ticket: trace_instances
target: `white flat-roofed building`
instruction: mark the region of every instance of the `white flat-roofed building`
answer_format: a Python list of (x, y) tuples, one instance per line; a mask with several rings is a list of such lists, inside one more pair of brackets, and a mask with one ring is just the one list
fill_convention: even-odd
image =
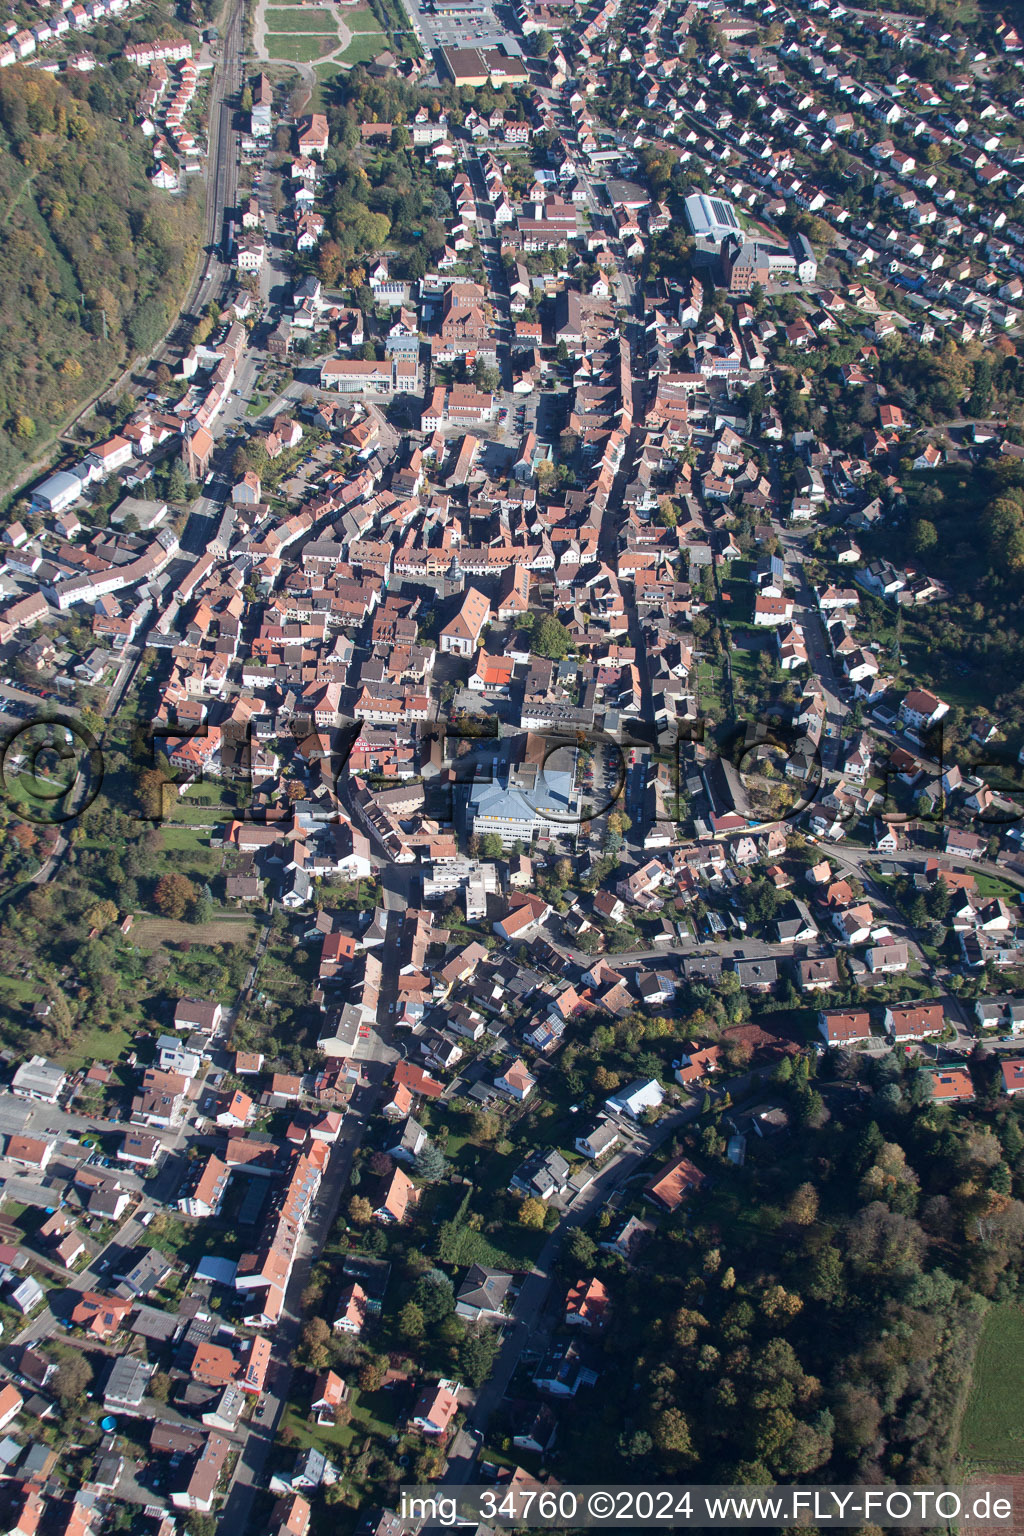
[(742, 230), (733, 205), (721, 197), (700, 193), (692, 193), (684, 200), (684, 213), (691, 231), (697, 239), (719, 246), (730, 236), (742, 235)]
[(18, 1067), (12, 1078), (12, 1091), (17, 1095), (55, 1104), (66, 1085), (67, 1075), (60, 1067), (39, 1055), (34, 1055)]

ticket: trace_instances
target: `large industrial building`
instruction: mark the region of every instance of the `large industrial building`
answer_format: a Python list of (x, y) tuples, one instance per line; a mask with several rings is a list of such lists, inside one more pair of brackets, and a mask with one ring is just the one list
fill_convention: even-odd
[(503, 48), (459, 48), (443, 47), (438, 50), (439, 72), (442, 78), (450, 78), (457, 86), (480, 87), (489, 84), (498, 90), (504, 85), (526, 85), (530, 79), (522, 57), (510, 54)]

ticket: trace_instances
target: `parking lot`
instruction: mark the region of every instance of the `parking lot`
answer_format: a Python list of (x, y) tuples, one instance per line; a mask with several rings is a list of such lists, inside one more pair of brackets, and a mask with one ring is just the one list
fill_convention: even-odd
[(508, 52), (517, 54), (521, 51), (514, 39), (510, 38), (488, 6), (482, 7), (479, 13), (474, 15), (445, 17), (416, 6), (416, 0), (409, 0), (409, 5), (413, 12), (421, 33), (424, 47), (428, 51), (436, 47), (486, 47), (504, 44)]

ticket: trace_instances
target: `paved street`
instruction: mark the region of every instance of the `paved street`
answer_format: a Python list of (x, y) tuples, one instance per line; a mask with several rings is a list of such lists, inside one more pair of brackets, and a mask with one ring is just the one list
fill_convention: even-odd
[(272, 1336), (273, 1363), (268, 1374), (262, 1415), (249, 1425), (221, 1517), (221, 1529), (228, 1531), (247, 1531), (253, 1499), (261, 1482), (266, 1459), (274, 1437), (274, 1429), (289, 1395), (293, 1373), (289, 1361), (306, 1318), (300, 1300), (309, 1279), (310, 1271), (337, 1217), (353, 1161), (389, 1072), (381, 1062), (367, 1066), (368, 1086), (356, 1089), (344, 1117), (342, 1133), (334, 1146), (324, 1175), (314, 1210), (301, 1237), (287, 1291), (283, 1315)]

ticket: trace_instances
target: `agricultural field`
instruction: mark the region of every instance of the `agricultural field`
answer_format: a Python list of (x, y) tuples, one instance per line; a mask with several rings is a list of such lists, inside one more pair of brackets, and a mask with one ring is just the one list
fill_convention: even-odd
[(186, 921), (142, 915), (137, 919), (131, 932), (131, 939), (143, 950), (174, 944), (200, 943), (204, 946), (220, 944), (249, 944), (252, 938), (255, 925), (251, 915), (244, 913), (227, 913), (214, 917), (200, 927)]
[(960, 1457), (964, 1462), (1014, 1472), (1024, 1471), (1024, 1382), (1018, 1365), (1024, 1348), (1024, 1311), (1016, 1304), (1008, 1303), (993, 1308), (986, 1317), (974, 1364), (973, 1381), (961, 1428)]

